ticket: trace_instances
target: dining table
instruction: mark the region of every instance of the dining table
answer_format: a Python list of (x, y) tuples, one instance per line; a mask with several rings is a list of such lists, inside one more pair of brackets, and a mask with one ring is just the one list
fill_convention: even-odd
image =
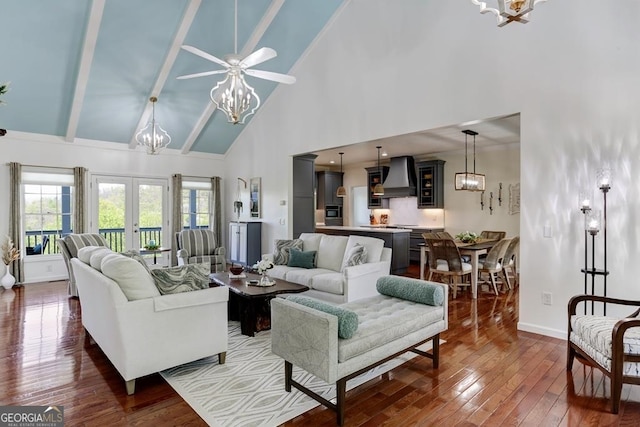
[[(480, 255), (486, 255), (491, 248), (499, 241), (495, 239), (480, 239), (473, 243), (463, 242), (456, 240), (456, 243), (462, 256), (466, 255), (470, 257), (472, 270), (471, 271), (471, 278), (472, 298), (477, 299), (479, 259)], [(425, 281), (425, 269), (427, 262), (427, 253), (429, 249), (428, 245), (425, 244), (420, 247), (420, 279)]]

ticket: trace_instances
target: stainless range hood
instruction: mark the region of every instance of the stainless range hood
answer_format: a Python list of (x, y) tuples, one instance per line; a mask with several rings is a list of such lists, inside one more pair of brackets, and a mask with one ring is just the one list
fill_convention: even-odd
[(384, 194), (381, 198), (414, 197), (417, 195), (416, 188), (416, 182), (415, 165), (413, 157), (409, 156), (395, 157), (391, 159), (390, 168), (386, 179), (383, 184), (384, 190)]

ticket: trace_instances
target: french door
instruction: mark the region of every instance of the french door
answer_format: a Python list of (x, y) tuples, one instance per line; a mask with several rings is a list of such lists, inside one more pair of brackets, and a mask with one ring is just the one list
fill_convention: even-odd
[(153, 240), (157, 246), (169, 247), (171, 242), (168, 232), (168, 183), (166, 179), (139, 178), (115, 176), (93, 175), (91, 183), (92, 202), (91, 223), (91, 231), (104, 235), (113, 251), (139, 250)]

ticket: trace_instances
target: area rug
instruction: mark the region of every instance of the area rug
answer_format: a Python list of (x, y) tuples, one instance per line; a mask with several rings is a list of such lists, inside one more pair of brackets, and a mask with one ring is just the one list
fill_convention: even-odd
[[(217, 356), (206, 358), (161, 372), (162, 376), (191, 407), (211, 426), (276, 426), (301, 414), (320, 404), (294, 388), (290, 394), (284, 390), (284, 364), (282, 359), (271, 352), (271, 342), (270, 331), (259, 332), (253, 338), (241, 335), (239, 322), (229, 321), (229, 346), (225, 365), (219, 365)], [(417, 355), (408, 352), (347, 382), (348, 390), (356, 387), (404, 363)], [(296, 380), (317, 392), (326, 398), (335, 402), (335, 385), (329, 385), (302, 370), (294, 367), (293, 376)]]

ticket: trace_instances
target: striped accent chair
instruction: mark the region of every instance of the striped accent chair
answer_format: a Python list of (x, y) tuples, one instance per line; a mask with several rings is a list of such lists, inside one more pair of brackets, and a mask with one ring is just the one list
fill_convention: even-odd
[(184, 265), (198, 263), (209, 263), (211, 266), (211, 272), (220, 272), (225, 270), (226, 260), (225, 258), (226, 254), (225, 248), (217, 245), (215, 235), (213, 231), (205, 229), (199, 229), (197, 230), (184, 230), (176, 234), (178, 265)]
[(57, 240), (57, 244), (63, 256), (63, 258), (67, 267), (69, 277), (68, 286), (68, 293), (70, 296), (77, 297), (78, 295), (75, 278), (73, 274), (71, 259), (77, 257), (78, 251), (81, 248), (87, 246), (100, 246), (109, 247), (109, 245), (105, 238), (101, 235), (96, 233), (83, 233), (81, 234), (70, 234), (62, 238)]
[[(574, 358), (585, 364), (601, 370), (611, 381), (611, 412), (615, 414), (619, 412), (622, 388), (623, 383), (640, 385), (640, 301), (627, 300), (591, 295), (580, 295), (572, 297), (568, 304), (568, 312), (567, 371), (572, 372)], [(634, 312), (625, 317), (582, 314), (578, 311), (589, 302), (609, 304), (621, 310), (618, 306), (630, 306), (629, 311), (635, 308)], [(587, 312), (588, 307), (583, 310)]]

